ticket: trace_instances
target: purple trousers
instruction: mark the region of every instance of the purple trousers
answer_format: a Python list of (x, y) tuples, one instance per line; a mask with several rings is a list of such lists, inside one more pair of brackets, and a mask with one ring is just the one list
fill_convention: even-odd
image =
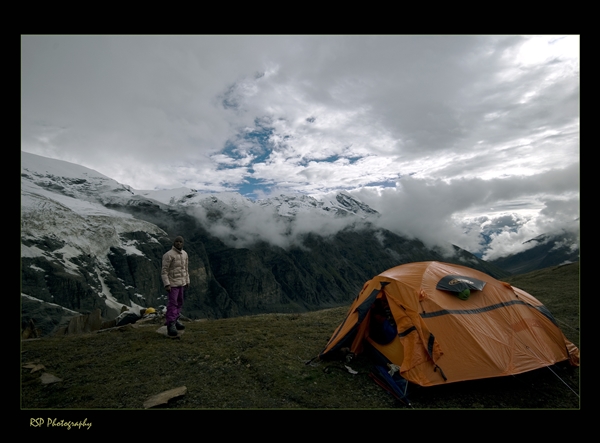
[(168, 296), (167, 308), (166, 313), (166, 325), (176, 321), (180, 315), (181, 309), (183, 305), (184, 297), (184, 286), (178, 287), (171, 287)]

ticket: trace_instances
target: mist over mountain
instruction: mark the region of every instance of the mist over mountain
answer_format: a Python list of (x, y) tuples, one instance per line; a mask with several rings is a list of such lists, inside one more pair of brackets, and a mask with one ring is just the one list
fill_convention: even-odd
[(207, 195), (188, 188), (181, 188), (170, 191), (141, 191), (142, 195), (175, 207), (183, 208), (187, 214), (193, 216), (213, 235), (219, 238), (229, 246), (237, 248), (252, 246), (259, 242), (265, 242), (278, 247), (286, 248), (302, 245), (304, 235), (315, 232), (322, 236), (329, 236), (349, 227), (367, 226), (379, 216), (377, 212), (343, 192), (321, 200), (306, 195), (290, 196), (283, 195), (258, 201), (250, 200), (237, 193), (229, 192)]
[(578, 232), (564, 229), (559, 231), (538, 236), (524, 243), (530, 248), (489, 262), (513, 274), (521, 274), (544, 268), (572, 263), (579, 261), (579, 245), (580, 241)]
[(164, 191), (137, 191), (97, 172), (77, 165), (22, 152), (21, 197), (21, 271), (22, 321), (33, 319), (42, 325), (45, 334), (54, 333), (71, 313), (86, 313), (98, 308), (106, 319), (114, 319), (124, 306), (135, 311), (148, 306), (159, 308), (167, 303), (160, 276), (161, 259), (176, 235), (183, 235), (190, 260), (190, 287), (186, 294), (183, 314), (190, 318), (218, 318), (268, 312), (300, 312), (348, 304), (358, 293), (367, 280), (391, 267), (412, 261), (438, 260), (470, 266), (498, 278), (506, 277), (510, 273), (455, 246), (431, 247), (416, 238), (403, 236), (378, 226), (381, 214), (348, 194), (338, 193), (318, 199), (304, 195), (275, 197), (254, 202), (236, 193), (205, 194), (186, 188)]

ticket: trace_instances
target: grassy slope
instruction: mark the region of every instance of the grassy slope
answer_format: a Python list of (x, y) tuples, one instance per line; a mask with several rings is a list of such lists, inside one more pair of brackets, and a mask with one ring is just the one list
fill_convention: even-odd
[[(402, 407), (368, 377), (369, 363), (358, 358), (351, 365), (359, 374), (351, 375), (341, 362), (304, 364), (322, 350), (334, 329), (344, 318), (347, 308), (336, 308), (307, 314), (274, 314), (188, 323), (182, 339), (170, 339), (156, 333), (157, 324), (147, 324), (123, 330), (60, 338), (49, 338), (22, 342), (21, 363), (36, 362), (44, 365), (46, 371), (60, 378), (61, 382), (43, 385), (40, 380), (41, 371), (33, 372), (23, 368), (21, 372), (21, 409), (140, 409), (148, 398), (163, 391), (182, 386), (187, 386), (187, 394), (161, 406), (168, 409), (279, 408), (385, 408)], [(559, 365), (553, 369), (562, 379), (546, 368), (517, 376), (451, 384), (428, 388), (413, 386), (409, 393), (413, 408), (425, 409), (468, 408), (579, 408), (579, 368)], [(509, 278), (508, 282), (531, 293), (546, 305), (561, 324), (567, 337), (579, 346), (579, 263)]]

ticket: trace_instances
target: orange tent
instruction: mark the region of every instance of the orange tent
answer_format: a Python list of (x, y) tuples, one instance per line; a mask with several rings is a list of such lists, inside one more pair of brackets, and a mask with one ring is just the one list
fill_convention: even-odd
[[(321, 360), (331, 358), (342, 352), (360, 354), (367, 345), (377, 350), (388, 362), (397, 366), (401, 377), (422, 387), (460, 381), (518, 374), (567, 360), (573, 365), (579, 366), (579, 349), (565, 337), (548, 310), (536, 299), (526, 292), (471, 268), (433, 261), (411, 263), (391, 268), (367, 282), (353, 303), (345, 319), (333, 334), (326, 347), (319, 356)], [(373, 310), (377, 300), (385, 305), (388, 319), (394, 331), (391, 341), (384, 343), (374, 338), (373, 326), (375, 317)], [(465, 294), (437, 288), (442, 278), (447, 282), (466, 284), (480, 282)]]

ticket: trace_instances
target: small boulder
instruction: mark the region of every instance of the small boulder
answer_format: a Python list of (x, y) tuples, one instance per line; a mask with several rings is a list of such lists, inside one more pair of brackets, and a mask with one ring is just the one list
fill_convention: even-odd
[(173, 398), (179, 397), (185, 395), (187, 392), (187, 387), (183, 386), (162, 392), (149, 398), (145, 401), (143, 405), (145, 409), (151, 408), (160, 405), (165, 404)]

